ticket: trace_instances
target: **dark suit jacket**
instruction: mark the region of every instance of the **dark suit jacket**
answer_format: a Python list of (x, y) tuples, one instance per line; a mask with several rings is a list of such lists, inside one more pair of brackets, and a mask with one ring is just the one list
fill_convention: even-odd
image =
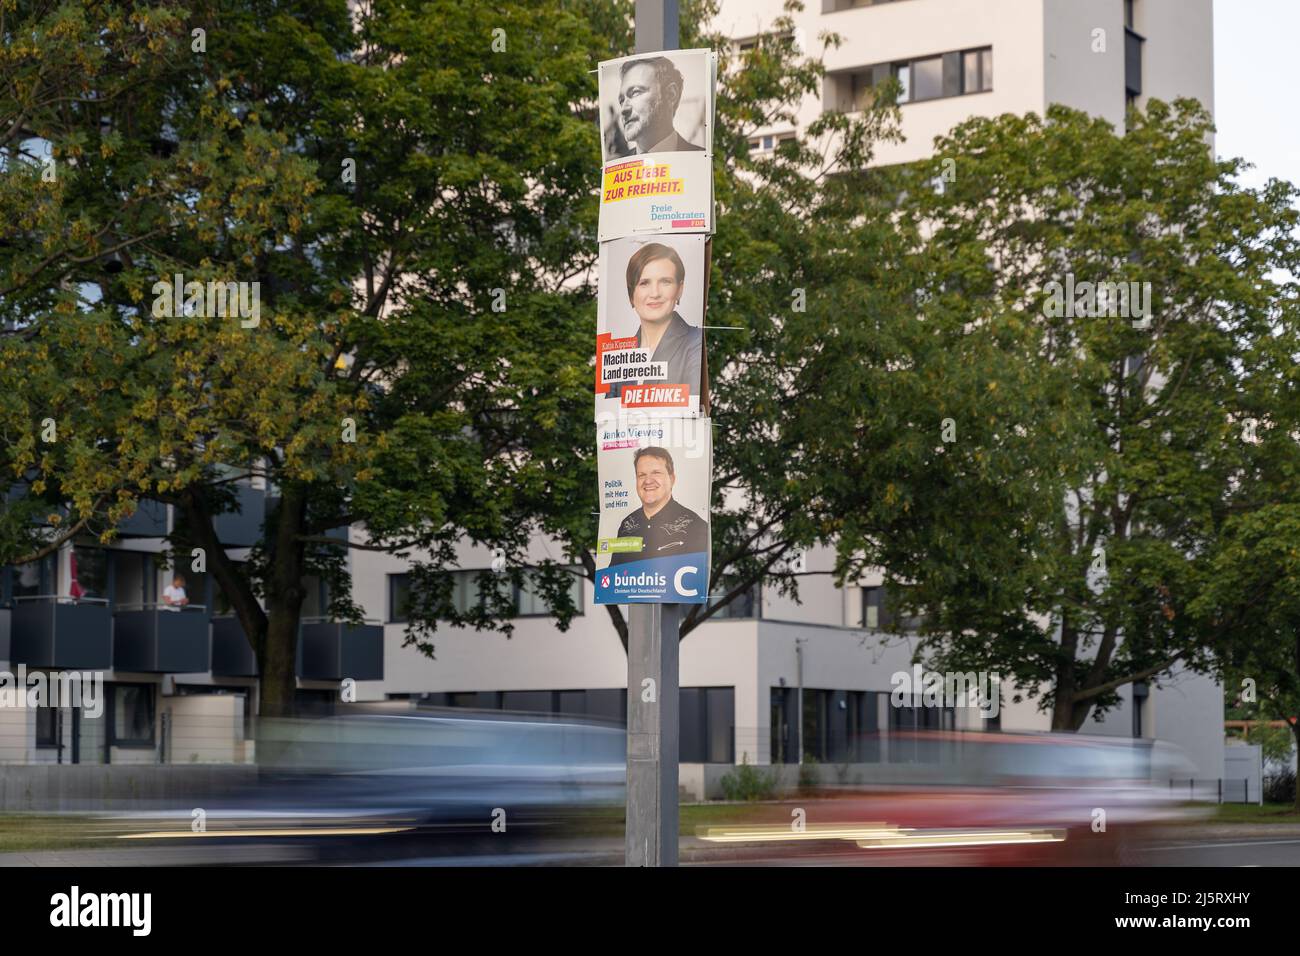
[[(682, 151), (703, 151), (705, 147), (693, 144), (674, 129), (672, 134), (659, 143), (653, 144), (653, 148), (649, 149), (644, 153), (640, 153), (634, 144), (625, 142), (625, 147), (621, 150), (616, 147), (611, 151), (611, 158), (628, 158), (651, 153)], [(621, 134), (618, 141), (622, 141)]]
[(696, 145), (687, 140), (674, 129), (672, 135), (666, 138), (662, 143), (656, 144), (648, 152), (695, 151), (702, 151), (704, 147)]
[[(702, 358), (702, 330), (687, 323), (675, 310), (668, 327), (651, 357), (651, 362), (667, 362), (667, 377), (661, 381), (670, 384), (688, 384), (692, 397), (700, 394)], [(639, 383), (632, 382), (612, 383), (607, 394), (611, 398), (620, 398), (623, 385)], [(641, 333), (639, 328), (636, 336), (637, 346), (641, 345)]]

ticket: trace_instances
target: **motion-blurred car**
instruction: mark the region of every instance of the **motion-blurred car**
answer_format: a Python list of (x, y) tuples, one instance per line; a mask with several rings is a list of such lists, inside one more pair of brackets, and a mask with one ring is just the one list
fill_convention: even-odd
[(192, 810), (155, 810), (111, 817), (124, 838), (190, 846), (195, 862), (207, 862), (224, 851), (237, 862), (390, 862), (405, 859), (431, 862), (482, 857), (507, 862), (540, 862), (559, 837), (584, 836), (596, 824), (615, 822), (624, 801), (625, 733), (622, 726), (542, 715), (402, 710), (381, 705), (329, 716), (258, 720), (256, 740), (258, 766), (256, 784), (203, 801), (202, 829), (192, 826)]
[(773, 811), (772, 822), (702, 828), (699, 835), (710, 843), (766, 843), (775, 857), (816, 856), (826, 861), (890, 865), (1115, 865), (1123, 863), (1126, 849), (1146, 839), (1153, 828), (1189, 815), (1167, 779), (1192, 775), (1186, 760), (1177, 749), (1159, 742), (1110, 737), (1049, 733), (896, 732), (873, 743), (888, 746), (891, 760), (867, 767), (867, 784), (821, 788)]

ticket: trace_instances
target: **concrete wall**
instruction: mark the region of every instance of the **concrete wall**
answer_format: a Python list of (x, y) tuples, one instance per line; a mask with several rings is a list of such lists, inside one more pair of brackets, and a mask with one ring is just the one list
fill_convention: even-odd
[(122, 811), (156, 809), (187, 809), (204, 805), (205, 801), (228, 794), (234, 789), (256, 783), (256, 767), (190, 767), (65, 765), (54, 766), (0, 766), (0, 812), (29, 811), (51, 812), (90, 811)]
[(1135, 10), (1135, 30), (1146, 38), (1143, 53), (1144, 67), (1142, 104), (1147, 98), (1157, 98), (1167, 102), (1184, 95), (1197, 99), (1212, 113), (1214, 109), (1213, 30), (1213, 0), (1139, 0)]
[(1229, 780), (1233, 782), (1230, 800), (1236, 801), (1241, 796), (1235, 781), (1246, 780), (1245, 792), (1246, 802), (1263, 804), (1263, 769), (1262, 748), (1258, 745), (1237, 742), (1224, 747), (1224, 758), (1223, 779), (1227, 788)]
[(214, 763), (243, 763), (251, 760), (253, 742), (244, 738), (246, 698), (240, 695), (219, 695), (201, 694), (162, 698), (161, 710), (167, 716), (168, 736), (166, 743), (167, 762), (171, 764)]
[(34, 721), (34, 710), (24, 707), (0, 707), (0, 764), (38, 762), (38, 754), (34, 753), (35, 726)]
[[(1046, 104), (1061, 103), (1106, 119), (1119, 131), (1124, 128), (1126, 102), (1125, 81), (1125, 32), (1122, 0), (1044, 0), (1042, 55), (1044, 70), (1044, 98)], [(1097, 50), (1103, 39), (1104, 53)], [(1093, 36), (1096, 30), (1104, 31), (1099, 37)]]

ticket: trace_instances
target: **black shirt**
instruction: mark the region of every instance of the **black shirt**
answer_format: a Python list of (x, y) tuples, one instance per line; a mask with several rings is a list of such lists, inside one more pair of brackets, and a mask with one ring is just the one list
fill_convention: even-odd
[[(702, 330), (688, 323), (675, 311), (651, 358), (651, 362), (666, 362), (666, 378), (649, 381), (661, 381), (668, 384), (687, 384), (690, 396), (698, 396), (700, 391), (702, 350)], [(610, 398), (620, 398), (622, 386), (640, 384), (634, 381), (612, 383), (606, 395)], [(641, 345), (641, 331), (639, 327), (636, 337), (637, 347)]]
[(709, 548), (709, 524), (697, 514), (671, 498), (653, 518), (647, 519), (643, 508), (638, 509), (623, 520), (618, 529), (618, 537), (640, 537), (644, 540), (641, 552), (616, 552), (612, 558), (610, 566), (660, 557), (668, 557), (695, 552), (707, 552)]

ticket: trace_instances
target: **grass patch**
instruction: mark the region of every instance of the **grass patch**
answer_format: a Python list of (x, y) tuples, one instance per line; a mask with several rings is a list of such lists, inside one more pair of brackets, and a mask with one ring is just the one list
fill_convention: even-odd
[(697, 827), (763, 823), (786, 823), (790, 821), (788, 806), (747, 802), (743, 803), (711, 803), (686, 805), (680, 808), (680, 835), (695, 836)]
[(1222, 804), (1217, 807), (1214, 815), (1208, 818), (1206, 822), (1215, 823), (1300, 823), (1300, 814), (1292, 804), (1278, 804), (1266, 803), (1262, 805), (1252, 804)]
[(0, 814), (0, 853), (76, 849), (108, 846), (112, 839), (102, 832), (98, 823), (86, 817), (70, 816), (56, 816), (18, 813), (14, 814)]

